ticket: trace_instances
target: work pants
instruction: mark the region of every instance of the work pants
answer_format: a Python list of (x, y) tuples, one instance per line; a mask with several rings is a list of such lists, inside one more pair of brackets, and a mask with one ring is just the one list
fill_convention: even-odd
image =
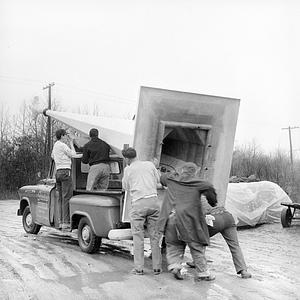
[(90, 191), (94, 189), (101, 190), (107, 189), (109, 184), (110, 168), (109, 164), (104, 163), (100, 163), (90, 166), (90, 167), (88, 175), (87, 182), (86, 190)]
[(71, 174), (71, 170), (69, 169), (58, 169), (56, 172), (56, 187), (58, 191), (59, 195), (59, 212), (60, 210), (59, 217), (59, 223), (70, 223), (69, 202), (70, 199), (73, 195), (73, 188)]
[(185, 242), (179, 239), (177, 230), (176, 225), (176, 215), (171, 215), (168, 220), (165, 232), (165, 239), (167, 246), (166, 252), (166, 256), (168, 264), (168, 270), (177, 269), (181, 269), (186, 246), (187, 245), (189, 246), (192, 257), (195, 264), (196, 270), (198, 274), (200, 274), (207, 271), (207, 262), (205, 256), (205, 251), (206, 247), (200, 243), (194, 242)]
[[(247, 270), (247, 268), (241, 248), (238, 241), (237, 231), (236, 226), (232, 226), (227, 228), (226, 228), (220, 232), (225, 240), (230, 250), (235, 268), (237, 273), (239, 274), (242, 270)], [(212, 236), (217, 233), (213, 233), (210, 229), (210, 236)], [(210, 226), (207, 227), (210, 228)]]
[(161, 269), (161, 253), (159, 245), (159, 236), (156, 232), (155, 228), (156, 226), (156, 222), (159, 216), (160, 210), (160, 205), (157, 197), (145, 198), (132, 202), (132, 207), (130, 213), (131, 228), (133, 236), (134, 251), (134, 263), (135, 269), (139, 270), (143, 270), (144, 266), (144, 226), (147, 226), (148, 233), (150, 238), (150, 242), (152, 254), (152, 261), (153, 269)]

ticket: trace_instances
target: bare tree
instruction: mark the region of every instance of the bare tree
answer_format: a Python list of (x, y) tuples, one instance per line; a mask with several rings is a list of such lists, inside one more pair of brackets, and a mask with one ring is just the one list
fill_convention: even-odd
[(3, 103), (1, 103), (0, 108), (0, 148), (2, 149), (3, 146), (5, 141), (7, 141), (9, 138), (9, 134), (11, 130), (10, 122), (9, 117), (9, 110), (7, 106)]
[[(235, 176), (238, 178), (247, 178), (251, 175), (254, 175), (261, 180), (265, 180), (274, 182), (281, 186), (289, 195), (294, 197), (300, 193), (300, 188), (293, 183), (298, 181), (297, 180), (293, 181), (293, 175), (291, 171), (290, 160), (288, 154), (278, 148), (275, 152), (267, 154), (262, 151), (259, 146), (254, 143), (236, 147), (233, 153), (231, 172), (231, 176)], [(295, 177), (300, 179), (300, 164), (298, 160), (295, 164)]]

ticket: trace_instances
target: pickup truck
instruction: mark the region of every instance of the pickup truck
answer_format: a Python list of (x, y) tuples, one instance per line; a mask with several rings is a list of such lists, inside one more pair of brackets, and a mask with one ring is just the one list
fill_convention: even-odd
[[(76, 158), (72, 158), (73, 197), (69, 201), (71, 230), (78, 229), (78, 239), (80, 248), (85, 252), (92, 253), (98, 250), (102, 237), (108, 237), (109, 230), (120, 228), (128, 228), (130, 224), (121, 222), (121, 213), (120, 206), (124, 198), (121, 183), (123, 171), (123, 160), (116, 156), (110, 156), (110, 177), (108, 189), (105, 191), (85, 191), (88, 169), (87, 165), (82, 164), (80, 159)], [(42, 226), (54, 227), (58, 229), (58, 216), (60, 213), (58, 205), (59, 198), (58, 193), (55, 187), (55, 165), (53, 160), (52, 162), (48, 178), (40, 181), (37, 185), (25, 186), (20, 188), (18, 192), (21, 200), (17, 214), (22, 215), (22, 219), (24, 230), (28, 233), (37, 234)]]
[[(147, 160), (158, 159), (161, 171), (166, 172), (176, 169), (184, 162), (188, 161), (196, 163), (201, 169), (201, 177), (214, 185), (217, 191), (219, 203), (224, 205), (231, 164), (233, 145), (238, 113), (239, 99), (228, 98), (145, 87), (141, 87), (137, 113), (134, 120), (120, 120), (61, 112), (48, 110), (44, 112), (45, 116), (51, 117), (72, 128), (83, 137), (87, 138), (90, 128), (94, 127), (99, 129), (100, 137), (110, 145), (113, 151), (111, 156), (110, 167), (111, 171), (109, 185), (107, 191), (85, 191), (88, 170), (87, 165), (82, 164), (80, 159), (72, 159), (73, 196), (70, 200), (70, 216), (71, 230), (78, 229), (78, 239), (80, 248), (85, 252), (92, 253), (97, 251), (101, 243), (101, 238), (120, 239), (130, 239), (131, 235), (129, 219), (130, 202), (129, 195), (123, 192), (121, 186), (124, 164), (121, 152), (125, 145), (133, 146), (137, 151), (140, 160)], [(20, 204), (17, 214), (22, 215), (23, 225), (26, 232), (33, 234), (37, 234), (42, 226), (58, 228), (58, 204), (59, 198), (55, 186), (55, 167), (52, 161), (48, 178), (40, 181), (37, 185), (26, 186), (19, 188)], [(158, 199), (162, 199), (164, 191), (160, 190)]]

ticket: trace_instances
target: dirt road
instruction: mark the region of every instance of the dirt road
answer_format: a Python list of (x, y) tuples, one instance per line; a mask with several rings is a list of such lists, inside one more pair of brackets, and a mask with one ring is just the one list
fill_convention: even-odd
[(0, 201), (0, 299), (119, 299), (228, 299), (300, 299), (300, 223), (294, 224), (291, 228), (283, 229), (280, 224), (265, 225), (251, 229), (239, 230), (240, 243), (253, 278), (245, 280), (240, 278), (235, 274), (230, 254), (224, 241), (218, 235), (211, 240), (212, 245), (208, 248), (207, 253), (210, 268), (218, 278), (213, 282), (193, 282), (193, 270), (189, 268), (187, 278), (183, 281), (176, 281), (167, 271), (160, 275), (153, 275), (151, 271), (151, 259), (146, 259), (146, 276), (129, 275), (133, 263), (131, 253), (132, 246), (130, 241), (121, 243), (112, 243), (107, 240), (103, 240), (103, 244), (98, 253), (91, 255), (81, 252), (76, 239), (76, 232), (64, 234), (54, 229), (42, 228), (38, 236), (26, 234), (22, 227), (21, 218), (16, 215), (18, 201), (12, 200)]

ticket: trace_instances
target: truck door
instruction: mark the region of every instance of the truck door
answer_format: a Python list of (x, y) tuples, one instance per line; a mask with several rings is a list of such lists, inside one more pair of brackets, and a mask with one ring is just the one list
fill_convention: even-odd
[(55, 162), (52, 162), (48, 178), (41, 180), (38, 184), (37, 192), (36, 197), (36, 222), (43, 225), (50, 226), (51, 224), (51, 216), (52, 208), (51, 210), (52, 203), (51, 199), (52, 199), (55, 193), (55, 178), (52, 178), (54, 170), (55, 170), (54, 163)]

